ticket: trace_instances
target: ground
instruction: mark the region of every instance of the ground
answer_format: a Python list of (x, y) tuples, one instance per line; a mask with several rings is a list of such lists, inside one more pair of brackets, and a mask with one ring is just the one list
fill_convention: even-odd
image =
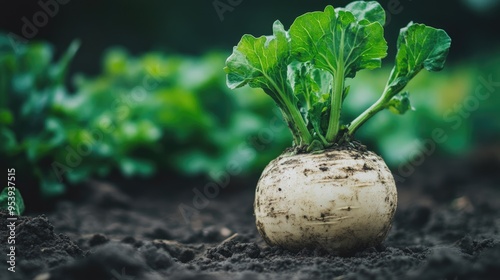
[[(192, 212), (194, 194), (192, 188), (200, 189), (209, 181), (175, 179), (152, 187), (139, 182), (130, 183), (127, 188), (116, 182), (89, 181), (55, 204), (53, 210), (41, 215), (33, 212), (19, 218), (16, 229), (16, 273), (9, 272), (5, 261), (0, 262), (0, 279), (34, 279), (38, 280), (59, 279), (103, 279), (107, 280), (158, 279), (425, 279), (498, 279), (500, 272), (500, 149), (495, 148), (487, 151), (482, 150), (460, 158), (442, 158), (435, 156), (416, 168), (415, 172), (403, 182), (398, 182), (399, 203), (393, 226), (386, 241), (379, 247), (367, 249), (352, 256), (342, 257), (320, 250), (305, 249), (296, 253), (267, 246), (257, 232), (253, 216), (253, 189), (256, 179), (233, 178), (228, 186), (196, 212)], [(2, 255), (8, 254), (6, 214), (0, 213), (0, 235)], [(188, 210), (183, 217), (178, 206)]]

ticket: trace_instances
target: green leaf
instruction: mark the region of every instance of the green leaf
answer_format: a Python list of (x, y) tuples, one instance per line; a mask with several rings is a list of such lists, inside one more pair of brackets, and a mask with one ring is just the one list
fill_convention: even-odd
[(303, 63), (295, 61), (289, 65), (289, 80), (294, 93), (299, 100), (301, 112), (302, 110), (309, 111), (325, 94), (328, 95), (331, 90), (331, 85), (332, 79), (331, 74), (323, 70), (314, 68), (310, 62)]
[(402, 115), (406, 113), (409, 110), (414, 110), (414, 109), (411, 105), (408, 92), (404, 92), (402, 93), (395, 95), (397, 96), (392, 97), (390, 101), (388, 102), (387, 107), (393, 113)]
[(335, 9), (331, 6), (327, 6), (323, 12), (311, 12), (298, 17), (290, 27), (291, 51), (294, 58), (303, 62), (310, 61), (316, 67), (332, 73), (332, 91), (330, 95), (330, 111), (327, 132), (325, 137), (326, 141), (332, 143), (336, 141), (341, 127), (340, 123), (342, 102), (346, 96), (345, 79), (354, 77), (359, 70), (380, 68), (382, 59), (387, 55), (387, 44), (383, 36), (383, 17), (380, 12), (381, 8), (379, 4), (375, 3), (364, 4), (355, 2), (349, 9), (362, 9), (355, 11), (356, 15), (347, 9)]
[(300, 61), (304, 62), (313, 60), (321, 50), (318, 48), (318, 44), (321, 39), (326, 36), (332, 21), (330, 13), (334, 12), (333, 7), (329, 6), (325, 9), (325, 12), (318, 11), (314, 12), (310, 12), (296, 18), (290, 28), (291, 46), (291, 50), (293, 57)]
[[(259, 88), (268, 89), (274, 92), (286, 90), (287, 68), (289, 60), (289, 43), (287, 38), (287, 34), (282, 24), (277, 20), (273, 26), (273, 36), (263, 36), (256, 38), (251, 35), (244, 35), (239, 43), (234, 49), (233, 54), (227, 59), (225, 70), (227, 74), (227, 84), (229, 88), (233, 89), (241, 87), (248, 84), (252, 87)], [(287, 92), (282, 93), (287, 95)]]
[(352, 136), (359, 127), (378, 112), (386, 108), (399, 113), (404, 113), (411, 107), (407, 95), (397, 96), (406, 86), (413, 77), (414, 77), (423, 69), (430, 71), (439, 71), (443, 69), (451, 43), (451, 39), (444, 30), (432, 28), (422, 24), (417, 24), (411, 23), (406, 27), (401, 30), (397, 43), (398, 49), (396, 57), (396, 64), (392, 71), (382, 96), (379, 100), (354, 120), (350, 124), (348, 133)]
[(384, 26), (386, 18), (386, 13), (384, 9), (378, 2), (374, 1), (356, 1), (350, 3), (344, 8), (338, 8), (335, 10), (345, 10), (350, 11), (359, 20), (357, 21), (366, 20), (369, 22), (377, 22)]
[(383, 36), (383, 27), (379, 21), (371, 22), (366, 19), (360, 20), (356, 17), (368, 16), (371, 20), (379, 17), (376, 12), (369, 12), (374, 9), (368, 10), (366, 15), (364, 10), (358, 12), (357, 16), (347, 9), (340, 9), (336, 10), (331, 6), (327, 6), (323, 12), (317, 12), (307, 13), (297, 18), (290, 28), (291, 46), (293, 56), (300, 61), (313, 61), (317, 67), (329, 71), (334, 75), (339, 74), (345, 77), (354, 77), (357, 71), (364, 69), (374, 69), (381, 66), (381, 59), (387, 55), (387, 44)]
[(16, 215), (18, 216), (25, 212), (25, 207), (23, 199), (19, 190), (16, 187), (14, 190), (10, 190), (6, 186), (0, 194), (0, 209), (8, 211), (10, 215)]
[(303, 142), (309, 143), (311, 139), (303, 119), (296, 107), (297, 99), (295, 96), (288, 80), (288, 65), (290, 62), (290, 47), (288, 35), (280, 21), (276, 21), (273, 26), (273, 36), (262, 36), (258, 38), (251, 35), (244, 35), (238, 44), (234, 49), (232, 55), (228, 58), (224, 69), (227, 74), (227, 86), (232, 89), (238, 88), (248, 84), (250, 86), (256, 88), (262, 88), (278, 105), (282, 111), (286, 122), (287, 122), (294, 136), (294, 141), (299, 145)]
[(314, 68), (310, 62), (300, 63), (302, 62), (292, 62), (289, 67), (289, 79), (294, 92), (299, 100), (299, 105), (301, 113), (302, 113), (314, 131), (313, 138), (320, 139), (325, 146), (327, 143), (323, 137), (323, 136), (328, 124), (330, 104), (329, 99), (329, 95), (331, 91), (332, 77), (330, 73), (320, 69)]
[(434, 72), (442, 70), (448, 54), (451, 43), (451, 39), (444, 30), (438, 29), (421, 24), (410, 23), (409, 25), (401, 30), (398, 40), (398, 51), (396, 57), (396, 64), (389, 79), (388, 87), (392, 95), (396, 94), (404, 88), (413, 77), (414, 77), (423, 69)]

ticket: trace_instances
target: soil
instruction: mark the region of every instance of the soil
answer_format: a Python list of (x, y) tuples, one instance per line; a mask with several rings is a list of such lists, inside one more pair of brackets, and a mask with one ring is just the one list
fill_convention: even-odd
[[(9, 272), (5, 261), (0, 262), (0, 279), (34, 279), (38, 280), (59, 279), (69, 280), (74, 279), (134, 280), (143, 279), (374, 279), (500, 279), (500, 149), (496, 148), (489, 152), (476, 151), (473, 155), (458, 159), (430, 158), (403, 182), (398, 183), (399, 203), (393, 226), (386, 241), (378, 247), (370, 248), (349, 257), (341, 257), (318, 249), (293, 252), (266, 245), (256, 230), (253, 209), (255, 178), (245, 182), (232, 177), (230, 184), (219, 192), (208, 193), (214, 198), (200, 198), (193, 189), (201, 191), (208, 181), (197, 182), (176, 180), (152, 188), (138, 183), (132, 188), (94, 181), (87, 183), (66, 199), (57, 202), (53, 210), (42, 215), (32, 214), (20, 217), (16, 223), (16, 273)], [(5, 213), (0, 213), (0, 229), (1, 255), (8, 254), (7, 238), (9, 233)]]

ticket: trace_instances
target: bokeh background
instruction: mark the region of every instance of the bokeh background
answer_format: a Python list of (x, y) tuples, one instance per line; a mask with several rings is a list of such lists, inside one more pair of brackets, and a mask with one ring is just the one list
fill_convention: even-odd
[[(30, 210), (48, 207), (51, 201), (87, 180), (95, 178), (124, 183), (129, 182), (181, 189), (188, 180), (216, 180), (226, 173), (236, 181), (255, 182), (264, 166), (291, 144), (291, 139), (270, 98), (259, 90), (244, 88), (233, 92), (225, 87), (224, 61), (243, 34), (269, 35), (273, 21), (279, 18), (287, 28), (298, 15), (323, 8), (327, 5), (342, 6), (351, 1), (260, 1), (240, 0), (198, 1), (117, 1), (42, 0), (38, 1), (4, 1), (0, 5), (0, 153), (2, 170), (15, 167), (21, 190)], [(380, 94), (391, 69), (399, 29), (414, 21), (445, 29), (453, 40), (446, 69), (438, 73), (421, 73), (408, 87), (415, 110), (401, 117), (384, 111), (359, 130), (358, 138), (370, 148), (381, 154), (395, 173), (397, 181), (405, 181), (422, 163), (437, 157), (458, 157), (500, 145), (500, 33), (500, 0), (431, 1), (427, 0), (381, 0), (387, 12), (386, 38), (389, 44), (389, 54), (382, 69), (361, 73), (351, 82), (351, 94), (344, 107), (344, 120), (352, 119), (370, 105)]]

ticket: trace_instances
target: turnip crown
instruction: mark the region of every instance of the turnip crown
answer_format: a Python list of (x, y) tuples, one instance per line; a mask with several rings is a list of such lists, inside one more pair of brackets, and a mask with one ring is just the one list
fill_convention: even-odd
[(280, 21), (276, 21), (273, 26), (273, 35), (257, 37), (246, 34), (241, 39), (226, 62), (227, 86), (232, 89), (248, 85), (255, 88), (262, 88), (276, 103), (281, 110), (293, 137), (295, 147), (306, 147), (310, 151), (325, 148), (352, 138), (357, 129), (380, 110), (388, 109), (397, 114), (402, 114), (412, 109), (408, 93), (403, 91), (409, 81), (423, 69), (430, 71), (442, 71), (451, 43), (451, 39), (444, 30), (410, 22), (408, 26), (401, 29), (397, 44), (398, 49), (394, 66), (386, 85), (379, 99), (355, 119), (347, 123), (341, 122), (342, 104), (349, 93), (349, 87), (345, 81), (349, 78), (354, 78), (357, 72), (364, 69), (372, 70), (381, 67), (381, 61), (387, 54), (387, 43), (384, 37), (385, 11), (377, 1), (355, 1), (342, 8), (326, 7), (324, 11), (309, 12), (296, 18), (287, 32)]

